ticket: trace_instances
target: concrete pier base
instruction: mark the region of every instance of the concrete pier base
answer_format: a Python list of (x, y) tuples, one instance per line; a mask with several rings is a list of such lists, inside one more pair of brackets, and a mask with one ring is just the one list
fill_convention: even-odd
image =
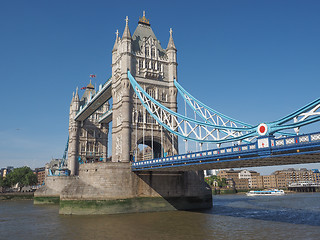
[[(60, 198), (60, 214), (79, 214), (83, 215), (92, 214), (111, 214), (141, 212), (147, 212), (177, 210), (203, 209), (212, 207), (212, 196), (210, 187), (204, 181), (203, 172), (145, 172), (135, 173), (131, 171), (129, 163), (96, 163), (84, 164), (80, 166), (78, 177), (49, 177), (44, 190), (39, 189), (35, 194), (35, 199), (38, 198), (52, 197), (53, 188), (57, 197), (58, 194)], [(54, 187), (60, 181), (59, 188)], [(52, 178), (60, 178), (54, 180)]]

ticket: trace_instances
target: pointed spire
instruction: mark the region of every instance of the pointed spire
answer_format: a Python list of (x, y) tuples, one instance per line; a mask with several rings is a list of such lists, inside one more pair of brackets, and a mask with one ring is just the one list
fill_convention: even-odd
[(76, 91), (75, 96), (74, 96), (76, 101), (79, 101), (78, 88), (77, 86)]
[(170, 31), (170, 36), (167, 48), (167, 50), (172, 49), (176, 50), (176, 48), (173, 40), (172, 33), (173, 32), (171, 27), (170, 29), (169, 33)]
[(126, 22), (126, 24), (125, 29), (123, 34), (122, 39), (131, 39), (131, 36), (128, 24), (129, 20), (127, 15), (125, 20)]
[(118, 47), (119, 33), (118, 29), (117, 28), (116, 34), (116, 38), (112, 52), (116, 51)]

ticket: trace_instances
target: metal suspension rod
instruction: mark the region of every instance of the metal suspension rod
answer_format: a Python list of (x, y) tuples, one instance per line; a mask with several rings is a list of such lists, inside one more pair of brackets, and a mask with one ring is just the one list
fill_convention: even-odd
[(143, 150), (142, 148), (143, 156), (143, 162), (145, 160), (144, 157), (145, 148), (144, 150), (145, 142), (145, 121), (146, 123), (145, 109), (143, 112), (143, 148), (142, 146)]
[(154, 158), (154, 151), (153, 136), (153, 119), (151, 119), (151, 128), (152, 142), (151, 141), (152, 149), (152, 158)]
[[(199, 143), (195, 142), (196, 148), (196, 152), (198, 152), (198, 144)], [(196, 115), (197, 115), (195, 110), (194, 113), (194, 118), (196, 121)]]
[(172, 140), (172, 157), (174, 154), (174, 145), (173, 138), (173, 134), (171, 132)]
[[(185, 141), (185, 152), (186, 154), (188, 149), (186, 148), (188, 148), (187, 143), (188, 145), (187, 140), (188, 139), (184, 139)], [(186, 103), (186, 99), (184, 99), (185, 109), (185, 116), (187, 116), (187, 110)], [(184, 122), (185, 133), (186, 131), (187, 133), (187, 128), (186, 124), (188, 123)]]
[(139, 115), (137, 105), (138, 99), (137, 94), (135, 94), (136, 97), (135, 101), (136, 99), (136, 110), (135, 108), (136, 114), (136, 146), (135, 157), (135, 161), (138, 161), (138, 143), (137, 139), (138, 141), (138, 135), (137, 137), (138, 133), (137, 131), (138, 129)]
[(162, 127), (160, 124), (161, 130), (161, 157), (165, 157), (163, 155), (164, 151), (163, 142), (163, 132)]

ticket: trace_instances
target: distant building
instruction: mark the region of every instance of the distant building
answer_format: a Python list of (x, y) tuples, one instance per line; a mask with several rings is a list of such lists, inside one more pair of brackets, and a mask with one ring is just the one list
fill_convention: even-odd
[(151, 147), (148, 146), (146, 147), (140, 151), (138, 153), (137, 157), (137, 161), (141, 161), (146, 160), (153, 159), (153, 152)]
[(280, 189), (287, 188), (291, 183), (306, 182), (320, 183), (320, 171), (317, 169), (307, 170), (306, 168), (296, 169), (291, 168), (287, 169), (281, 170), (276, 171), (270, 175), (260, 176), (260, 174), (254, 171), (244, 170), (236, 170), (231, 169), (225, 170), (220, 170), (217, 175), (221, 178), (226, 178), (229, 188), (233, 187), (237, 189), (261, 189), (276, 188)]
[(285, 183), (286, 187), (291, 183), (302, 181), (313, 181), (318, 178), (317, 177), (317, 175), (319, 180), (319, 173), (315, 173), (315, 172), (311, 170), (308, 170), (305, 168), (298, 169), (290, 168), (288, 169), (287, 169), (276, 171), (272, 174), (278, 176), (285, 179)]
[(14, 167), (12, 166), (8, 166), (7, 168), (3, 168), (1, 169), (1, 173), (0, 173), (2, 178), (5, 178), (12, 170), (13, 172)]
[(264, 188), (269, 188), (267, 189), (273, 188), (277, 188), (276, 179), (276, 175), (265, 175), (267, 176), (263, 176), (263, 184)]
[(252, 188), (255, 189), (263, 189), (264, 187), (263, 180), (263, 176), (257, 175), (253, 175), (251, 178), (252, 184)]
[(40, 185), (44, 184), (45, 180), (45, 176), (46, 174), (45, 167), (40, 167), (42, 168), (35, 168), (34, 173), (35, 173), (37, 177), (38, 183)]
[(232, 187), (234, 187), (237, 189), (241, 189), (258, 188), (257, 185), (257, 181), (258, 183), (257, 177), (261, 175), (255, 171), (245, 170), (235, 170), (231, 169), (229, 170), (220, 170), (218, 174), (217, 174), (220, 178), (224, 178), (228, 180), (226, 181), (231, 184), (232, 182)]

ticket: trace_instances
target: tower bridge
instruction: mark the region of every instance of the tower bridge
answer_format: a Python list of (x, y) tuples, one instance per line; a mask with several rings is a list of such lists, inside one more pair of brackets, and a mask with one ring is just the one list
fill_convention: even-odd
[[(209, 107), (198, 100), (184, 89), (177, 80), (177, 51), (173, 38), (173, 30), (169, 30), (169, 39), (167, 47), (163, 48), (153, 32), (151, 25), (144, 12), (132, 36), (129, 28), (127, 16), (122, 38), (117, 31), (112, 53), (112, 76), (96, 90), (90, 82), (80, 99), (77, 88), (70, 105), (68, 155), (67, 167), (71, 176), (48, 176), (44, 187), (35, 193), (35, 202), (40, 202), (44, 199), (57, 198), (60, 202), (60, 213), (69, 214), (88, 214), (115, 213), (207, 208), (212, 206), (211, 189), (205, 184), (202, 170), (216, 168), (247, 167), (310, 162), (319, 162), (320, 148), (320, 133), (299, 135), (300, 127), (320, 121), (320, 98), (281, 119), (270, 123), (262, 123), (256, 126), (229, 117)], [(177, 112), (177, 96), (182, 98), (185, 104), (184, 115)], [(108, 155), (108, 131), (111, 130), (112, 147), (111, 152), (112, 159)], [(185, 141), (185, 153), (179, 153), (178, 139)], [(200, 150), (193, 153), (188, 148), (191, 142), (196, 143)], [(203, 151), (203, 144), (216, 144), (214, 148)], [(90, 203), (84, 208), (83, 202)], [(144, 147), (148, 145), (149, 153)]]

